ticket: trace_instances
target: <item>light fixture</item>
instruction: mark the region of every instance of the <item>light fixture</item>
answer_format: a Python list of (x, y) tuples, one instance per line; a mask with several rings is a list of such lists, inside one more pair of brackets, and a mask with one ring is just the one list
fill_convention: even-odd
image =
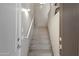
[(32, 11), (28, 8), (29, 9), (22, 8), (21, 11), (25, 13), (26, 16), (29, 16), (29, 12)]

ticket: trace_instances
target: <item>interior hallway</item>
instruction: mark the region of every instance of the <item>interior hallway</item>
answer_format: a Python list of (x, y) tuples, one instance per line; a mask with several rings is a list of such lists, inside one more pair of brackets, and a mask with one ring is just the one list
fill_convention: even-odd
[(29, 52), (29, 56), (52, 56), (52, 52), (50, 40), (49, 41), (48, 29), (45, 27), (35, 27), (33, 35), (33, 39), (32, 39), (30, 48)]

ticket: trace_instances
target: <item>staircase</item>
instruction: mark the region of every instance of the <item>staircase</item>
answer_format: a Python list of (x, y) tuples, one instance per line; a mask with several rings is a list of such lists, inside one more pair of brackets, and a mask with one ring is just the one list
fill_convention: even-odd
[(48, 31), (47, 27), (35, 27), (33, 35), (33, 39), (32, 39), (29, 52), (29, 56), (52, 56), (52, 51), (50, 42), (49, 38)]

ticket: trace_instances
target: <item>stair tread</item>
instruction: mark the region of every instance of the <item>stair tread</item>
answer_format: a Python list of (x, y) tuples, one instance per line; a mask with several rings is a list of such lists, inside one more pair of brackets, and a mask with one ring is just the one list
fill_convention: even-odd
[(51, 56), (52, 54), (50, 50), (44, 50), (46, 49), (42, 50), (32, 50), (31, 53), (28, 54), (31, 56)]
[(46, 44), (33, 44), (33, 46), (32, 44), (30, 48), (33, 49), (50, 49), (51, 48), (50, 45)]
[(29, 51), (29, 56), (51, 56), (52, 54), (52, 52), (49, 38), (47, 28), (35, 28), (33, 38), (31, 42), (30, 48)]
[(32, 40), (32, 43), (30, 44), (50, 44), (48, 39), (41, 39), (37, 40)]

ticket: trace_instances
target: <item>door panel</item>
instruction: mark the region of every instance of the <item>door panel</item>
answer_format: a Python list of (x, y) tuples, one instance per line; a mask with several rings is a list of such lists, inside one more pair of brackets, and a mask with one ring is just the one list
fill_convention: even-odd
[(16, 4), (12, 4), (4, 3), (6, 4), (2, 3), (0, 5), (0, 55), (16, 55), (15, 52), (15, 47), (16, 33)]
[(78, 9), (74, 8), (77, 6), (74, 4), (63, 4), (62, 10), (63, 9), (61, 12), (62, 12), (62, 17), (61, 15), (62, 18), (61, 23), (62, 21), (62, 25), (60, 26), (62, 26), (61, 31), (62, 29), (61, 33), (62, 39), (62, 44), (63, 46), (62, 53), (63, 51), (62, 55), (67, 56), (73, 56), (77, 55), (77, 43), (76, 45), (77, 41), (77, 30), (75, 29), (77, 29), (76, 25), (77, 21), (76, 22), (77, 19), (76, 18), (77, 14), (76, 16), (76, 10)]

